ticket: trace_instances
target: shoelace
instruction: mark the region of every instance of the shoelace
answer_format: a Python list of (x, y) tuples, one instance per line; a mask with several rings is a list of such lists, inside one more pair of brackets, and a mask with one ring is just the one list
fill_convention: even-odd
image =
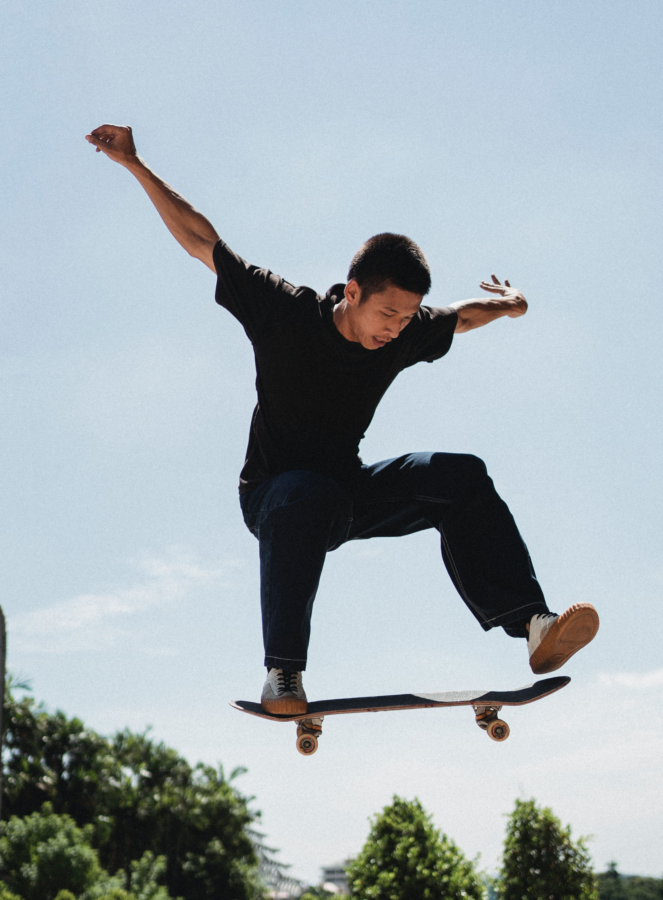
[(297, 672), (286, 670), (281, 670), (277, 677), (279, 693), (288, 692), (296, 693), (297, 689)]

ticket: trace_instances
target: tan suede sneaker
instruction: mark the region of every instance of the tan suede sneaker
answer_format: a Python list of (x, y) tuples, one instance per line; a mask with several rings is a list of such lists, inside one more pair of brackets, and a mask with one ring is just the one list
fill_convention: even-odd
[(531, 670), (537, 675), (544, 674), (557, 670), (567, 662), (569, 658), (594, 638), (599, 628), (599, 618), (596, 610), (590, 603), (579, 603), (572, 606), (559, 616), (553, 614), (535, 615), (528, 626), (529, 633), (528, 644)]
[(283, 715), (298, 715), (307, 712), (307, 699), (302, 683), (302, 673), (275, 668), (270, 668), (263, 689), (261, 699), (261, 706), (266, 712)]

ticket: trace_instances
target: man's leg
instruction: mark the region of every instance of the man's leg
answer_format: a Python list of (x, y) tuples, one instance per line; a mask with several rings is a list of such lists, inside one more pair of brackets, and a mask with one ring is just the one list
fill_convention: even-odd
[[(354, 516), (349, 538), (401, 535), (432, 527), (440, 532), (443, 559), (452, 580), (462, 598), (485, 630), (499, 626), (513, 637), (527, 637), (530, 623), (535, 616), (546, 617), (535, 621), (551, 625), (554, 619), (547, 607), (526, 547), (507, 506), (497, 493), (482, 461), (471, 455), (420, 452), (363, 468), (361, 482), (355, 496)], [(564, 630), (565, 652), (553, 647), (555, 632), (548, 640), (546, 661), (537, 661), (535, 671), (544, 671), (553, 656), (560, 665), (596, 633), (598, 618), (590, 604), (579, 604), (554, 623), (557, 631)], [(574, 650), (570, 647), (581, 631), (582, 635)], [(573, 630), (568, 628), (570, 617), (573, 621)], [(537, 631), (537, 648), (541, 637)]]
[(308, 471), (298, 470), (275, 476), (240, 498), (246, 524), (260, 542), (261, 600), (266, 667), (300, 672), (305, 669), (312, 607), (327, 552), (345, 540), (351, 515), (351, 498), (332, 480)]
[(356, 495), (354, 518), (350, 534), (352, 538), (401, 535), (432, 527), (440, 532), (443, 559), (452, 580), (462, 598), (485, 630), (500, 625), (511, 633), (526, 636), (525, 625), (534, 614), (548, 611), (527, 550), (508, 508), (497, 493), (482, 461), (472, 455), (439, 453), (417, 453), (365, 467), (360, 488)]

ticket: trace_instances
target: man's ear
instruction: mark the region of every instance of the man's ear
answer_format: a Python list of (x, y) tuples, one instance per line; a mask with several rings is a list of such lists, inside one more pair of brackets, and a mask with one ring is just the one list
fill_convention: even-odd
[(360, 304), (361, 296), (361, 288), (355, 279), (351, 279), (345, 286), (345, 299), (351, 306), (356, 307)]

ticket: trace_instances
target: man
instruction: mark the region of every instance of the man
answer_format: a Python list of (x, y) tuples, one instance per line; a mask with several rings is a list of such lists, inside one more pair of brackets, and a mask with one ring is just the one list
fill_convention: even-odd
[(269, 271), (249, 265), (223, 243), (209, 221), (150, 170), (137, 154), (130, 127), (103, 125), (85, 137), (100, 152), (127, 168), (142, 185), (177, 242), (217, 274), (216, 300), (240, 321), (255, 349), (258, 402), (252, 419), (246, 461), (240, 477), (240, 501), (246, 525), (260, 542), (262, 620), (267, 676), (260, 702), (271, 713), (296, 714), (307, 712), (303, 683), (312, 608), (326, 554), (348, 540), (409, 534), (432, 527), (440, 532), (443, 561), (459, 594), (486, 631), (500, 625), (509, 636), (527, 638), (531, 669), (538, 675), (556, 670), (596, 635), (599, 617), (591, 603), (576, 603), (559, 617), (548, 610), (526, 549), (507, 506), (497, 494), (483, 462), (470, 454), (416, 453), (371, 465), (362, 464), (357, 448), (384, 393), (400, 371), (418, 362), (438, 360), (449, 351), (454, 334), (470, 331), (503, 316), (520, 317), (528, 308), (523, 293), (496, 279), (480, 285), (496, 299), (466, 300), (441, 309), (421, 305), (431, 286), (429, 267), (419, 246), (402, 235), (380, 234), (367, 241), (351, 261), (347, 284), (335, 284), (324, 297), (307, 287), (295, 287)]

